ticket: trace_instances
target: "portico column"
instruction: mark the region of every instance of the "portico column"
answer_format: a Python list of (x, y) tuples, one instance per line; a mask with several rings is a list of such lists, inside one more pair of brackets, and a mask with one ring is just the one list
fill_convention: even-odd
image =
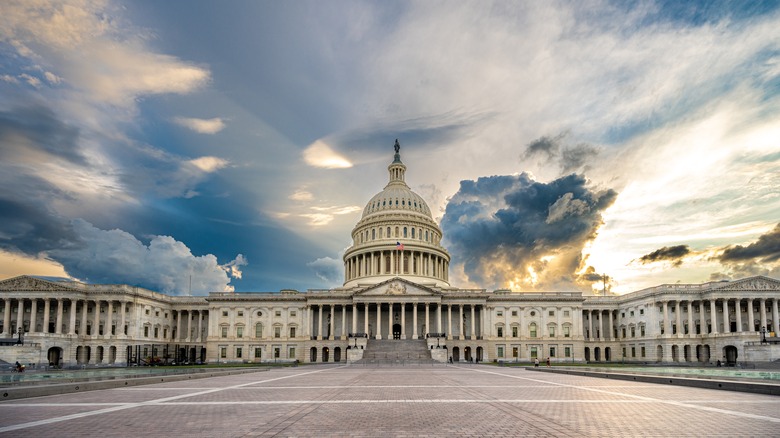
[(730, 333), (730, 326), (729, 303), (728, 299), (724, 299), (723, 303), (724, 315), (724, 333)]
[[(443, 332), (442, 328), (441, 311), (441, 302), (440, 302), (438, 303), (437, 304), (437, 330), (438, 334)], [(776, 316), (775, 319), (777, 318)]]
[(470, 335), (472, 340), (476, 340), (476, 330), (475, 309), (474, 304), (470, 304), (471, 314), (471, 320)]
[(737, 299), (735, 307), (736, 313), (736, 326), (737, 324), (736, 332), (739, 333), (743, 332), (742, 325), (741, 304), (741, 300)]
[[(75, 335), (76, 323), (76, 319), (77, 301), (71, 299), (70, 304), (69, 320), (69, 324), (68, 335)], [(58, 299), (57, 325), (55, 328), (55, 333), (60, 334), (62, 331), (61, 324), (63, 313), (64, 299)]]
[(748, 332), (754, 332), (755, 330), (755, 322), (753, 304), (753, 299), (749, 297), (747, 304), (748, 304), (747, 308), (748, 314)]
[(17, 307), (17, 321), (16, 328), (18, 332), (20, 328), (24, 331), (24, 322), (23, 318), (24, 312), (24, 299), (17, 299), (18, 306)]
[(773, 331), (775, 332), (775, 336), (780, 336), (780, 321), (778, 318), (779, 309), (778, 308), (778, 299), (774, 297), (773, 302), (772, 308), (773, 320), (773, 327), (774, 325)]
[(118, 311), (120, 314), (120, 324), (118, 330), (118, 334), (121, 335), (125, 335), (126, 315), (126, 307), (127, 303), (120, 301)]
[(113, 301), (109, 299), (107, 306), (107, 313), (104, 334), (107, 339), (112, 334), (113, 319), (113, 314), (112, 316), (113, 308)]
[(614, 321), (613, 310), (609, 310), (609, 316), (608, 320), (609, 326), (609, 340), (614, 340)]
[[(419, 339), (418, 324), (418, 304), (419, 303), (416, 302), (412, 303), (413, 309), (413, 339)], [(427, 302), (426, 305), (427, 307)]]
[(7, 297), (4, 301), (4, 317), (3, 321), (4, 321), (3, 331), (2, 333), (4, 337), (9, 337), (13, 335), (10, 328), (11, 328), (10, 320), (11, 316), (11, 299)]
[(682, 301), (679, 300), (675, 301), (676, 322), (677, 332), (677, 337), (682, 337), (683, 333), (684, 333), (684, 329), (682, 325), (682, 317), (681, 319), (682, 307), (681, 302)]
[(393, 339), (393, 314), (394, 306), (393, 302), (389, 302), (388, 305), (388, 332), (387, 339)]
[(340, 339), (344, 340), (347, 339), (346, 328), (346, 305), (342, 305), (342, 321), (341, 328)]
[(377, 302), (377, 320), (376, 329), (377, 327), (376, 339), (381, 340), (381, 302)]
[(700, 314), (700, 334), (705, 334), (706, 332), (706, 326), (705, 307), (705, 303), (702, 299), (700, 302), (699, 308)]
[(322, 318), (323, 314), (322, 309), (322, 305), (318, 305), (318, 321), (317, 340), (321, 340), (323, 339), (322, 334)]
[(766, 309), (766, 298), (761, 298), (760, 301), (760, 315), (761, 327), (768, 328), (767, 326)]
[(357, 325), (358, 317), (357, 304), (353, 302), (352, 309), (352, 334), (357, 333)]
[(37, 312), (37, 299), (33, 297), (31, 304), (31, 308), (30, 325), (29, 332), (34, 333), (32, 332), (36, 332)]
[(710, 302), (711, 318), (712, 334), (718, 334), (717, 318), (716, 299), (711, 299)]
[(594, 339), (593, 332), (593, 315), (591, 310), (587, 310), (588, 328), (589, 328), (588, 333), (588, 337), (589, 341)]
[(181, 332), (181, 328), (182, 312), (181, 310), (177, 310), (176, 327), (176, 334), (174, 338), (175, 340), (179, 340), (182, 339)]
[(330, 304), (329, 309), (329, 333), (328, 340), (333, 340), (335, 337), (335, 308), (334, 304)]
[(400, 303), (401, 309), (401, 339), (406, 339), (405, 324), (405, 303), (401, 302), (403, 303)]
[(189, 309), (187, 312), (187, 332), (185, 340), (188, 342), (191, 342), (192, 321), (192, 313)]
[(367, 337), (369, 332), (369, 326), (368, 328), (369, 322), (369, 303), (367, 302), (365, 303), (364, 304), (364, 333), (365, 333)]
[(664, 335), (666, 336), (670, 336), (671, 334), (671, 322), (669, 317), (668, 306), (668, 301), (663, 301), (662, 304), (663, 314), (664, 318), (663, 322), (664, 326)]
[[(688, 334), (689, 336), (695, 334), (695, 329), (693, 321), (693, 315), (692, 302), (690, 299), (687, 303), (688, 321)], [(693, 348), (695, 347), (690, 347)], [(692, 354), (691, 357), (693, 356)]]
[(96, 299), (94, 306), (94, 310), (95, 314), (93, 320), (93, 329), (91, 333), (92, 336), (96, 336), (99, 334), (100, 312), (100, 301)]
[(425, 334), (433, 332), (430, 329), (430, 318), (429, 307), (430, 303), (425, 302)]
[(464, 312), (463, 308), (463, 304), (459, 304), (459, 314), (460, 316), (458, 320), (458, 327), (459, 339), (463, 340), (465, 336), (463, 328)]
[(448, 324), (448, 328), (446, 332), (447, 336), (447, 339), (450, 340), (452, 339), (452, 332), (451, 309), (452, 305), (448, 304), (447, 306), (448, 310), (447, 309)]
[(44, 333), (49, 333), (50, 310), (50, 300), (51, 299), (47, 298), (44, 301), (44, 318), (43, 322), (42, 331)]

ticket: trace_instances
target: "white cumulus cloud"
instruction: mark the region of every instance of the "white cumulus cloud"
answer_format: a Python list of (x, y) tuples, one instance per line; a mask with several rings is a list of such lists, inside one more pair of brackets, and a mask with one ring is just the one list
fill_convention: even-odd
[(317, 140), (305, 149), (303, 153), (304, 161), (311, 166), (316, 167), (333, 169), (344, 168), (348, 168), (352, 167), (352, 163), (349, 160), (335, 152), (331, 147), (321, 140)]
[(226, 125), (221, 118), (203, 119), (194, 118), (176, 117), (173, 121), (181, 126), (185, 127), (201, 134), (214, 134), (219, 132), (224, 129)]

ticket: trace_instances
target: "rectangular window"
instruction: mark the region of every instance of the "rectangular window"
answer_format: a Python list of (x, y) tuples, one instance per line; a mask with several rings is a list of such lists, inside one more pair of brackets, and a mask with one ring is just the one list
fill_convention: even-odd
[(288, 359), (295, 359), (296, 355), (295, 347), (291, 346), (288, 346)]
[(281, 317), (281, 311), (277, 310), (276, 312), (275, 310), (275, 316), (277, 317)]
[(531, 349), (531, 359), (536, 359), (538, 356), (538, 351), (536, 346), (532, 346)]
[(238, 317), (242, 317), (244, 316), (244, 312), (242, 311), (238, 311), (237, 314)]
[(504, 358), (504, 346), (497, 346), (497, 357), (500, 358)]
[(622, 356), (625, 357), (626, 357), (626, 347), (622, 347)]
[(147, 326), (148, 327), (144, 327), (144, 337), (149, 337), (149, 327)]
[(640, 327), (640, 334), (643, 338), (645, 335), (645, 326), (643, 325), (641, 326)]
[(634, 311), (632, 311), (634, 310), (630, 311), (630, 316), (633, 317), (634, 315)]
[(549, 357), (556, 357), (556, 347), (554, 346), (550, 346), (549, 349)]
[(254, 357), (260, 359), (262, 355), (262, 351), (261, 347), (255, 347), (254, 352)]
[(555, 316), (555, 312), (554, 310), (550, 310), (548, 314), (550, 316)]
[(243, 333), (244, 327), (240, 326), (236, 328), (236, 337), (239, 338), (243, 338)]
[(640, 315), (644, 315), (644, 309), (640, 309)]
[(646, 347), (642, 346), (640, 348), (641, 357), (643, 357), (643, 359), (646, 355), (645, 348)]
[(222, 312), (222, 316), (225, 317), (229, 316), (228, 315), (228, 311), (224, 310)]
[(635, 327), (631, 327), (631, 336), (632, 338), (636, 336), (635, 331), (636, 333)]
[(519, 313), (515, 310), (514, 309), (511, 313), (512, 316), (517, 316), (518, 314)]
[(112, 325), (111, 329), (111, 333), (112, 335), (116, 335), (116, 325)]
[(150, 314), (150, 310), (149, 309), (145, 309), (145, 314), (148, 315)]
[(221, 347), (220, 350), (220, 357), (222, 358), (226, 358), (227, 356), (227, 348), (225, 347)]
[(530, 326), (530, 337), (537, 337), (537, 332), (535, 323)]
[(499, 337), (503, 337), (503, 327), (497, 327), (497, 336)]
[(297, 316), (297, 312), (293, 310), (291, 311), (290, 312), (290, 317), (294, 317), (293, 318)]
[(274, 337), (276, 338), (280, 338), (281, 336), (281, 327), (277, 327), (279, 326), (275, 327), (274, 328)]
[(237, 347), (236, 350), (236, 358), (242, 358), (242, 347)]
[(279, 347), (274, 347), (274, 358), (276, 359), (280, 358), (280, 354), (281, 348)]
[[(155, 314), (156, 317), (159, 317), (159, 311), (156, 311)], [(102, 308), (101, 311), (102, 313)]]
[(518, 358), (519, 356), (519, 351), (518, 347), (514, 346), (512, 348), (512, 357), (514, 358)]
[(263, 327), (262, 324), (256, 324), (255, 329), (256, 327), (256, 330), (255, 337), (260, 338), (262, 338)]
[(158, 338), (159, 336), (159, 329), (160, 328), (156, 327), (154, 329), (154, 338)]
[(221, 337), (223, 338), (227, 338), (228, 332), (228, 327), (226, 326), (222, 326), (221, 329)]
[(568, 326), (564, 326), (563, 329), (564, 333), (564, 337), (568, 338), (569, 336), (570, 338), (570, 327)]
[(571, 357), (571, 347), (568, 347), (568, 346), (564, 348), (564, 356), (567, 358)]
[(290, 327), (289, 331), (290, 331), (289, 337), (291, 338), (295, 338), (296, 336), (296, 328), (294, 327)]
[(503, 311), (500, 310), (496, 312), (496, 313), (498, 317), (502, 317), (503, 315)]
[(549, 336), (551, 337), (555, 337), (555, 328), (554, 326), (550, 326), (548, 327), (549, 331)]
[(565, 312), (564, 310), (564, 317), (569, 317), (570, 315), (570, 311), (566, 310)]
[[(163, 338), (166, 339), (167, 339), (168, 335), (167, 333), (168, 329), (166, 328), (167, 329), (163, 329)], [(113, 332), (113, 327), (112, 330)]]
[(99, 335), (103, 335), (103, 331), (104, 329), (103, 324), (100, 324), (99, 326), (98, 333)]
[(518, 328), (517, 326), (513, 326), (512, 329), (512, 337), (517, 338), (518, 336)]
[(631, 347), (631, 357), (634, 358), (636, 357), (636, 349), (635, 347)]
[(620, 330), (622, 330), (622, 337), (625, 338), (626, 338), (626, 328), (624, 327)]

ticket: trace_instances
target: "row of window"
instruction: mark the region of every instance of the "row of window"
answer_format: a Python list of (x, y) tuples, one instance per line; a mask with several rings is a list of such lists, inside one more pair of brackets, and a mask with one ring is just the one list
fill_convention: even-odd
[[(236, 310), (236, 317), (244, 317), (244, 310)], [(282, 317), (282, 310), (274, 310), (274, 317)], [(297, 310), (289, 310), (289, 317), (297, 317)], [(229, 317), (229, 310), (223, 309), (221, 313), (223, 317)], [(260, 311), (256, 311), (255, 315), (258, 317), (262, 317), (264, 312)]]
[[(538, 329), (536, 323), (531, 323), (528, 327), (529, 338), (530, 337), (534, 338), (538, 336)], [(553, 323), (547, 327), (548, 329), (548, 337), (556, 337), (556, 327)], [(562, 327), (563, 331), (563, 337), (567, 338), (571, 336), (571, 325), (565, 325)], [(519, 326), (511, 326), (511, 337), (515, 338), (519, 337)], [(498, 337), (504, 337), (504, 327), (498, 324), (496, 327)]]
[[(538, 345), (531, 345), (527, 347), (530, 359), (534, 359), (541, 358), (540, 354), (543, 350), (543, 347)], [(558, 345), (547, 345), (547, 357), (552, 358), (556, 358), (559, 352)], [(506, 358), (506, 354), (505, 345), (496, 345), (496, 354), (497, 358), (502, 359)], [(572, 358), (573, 349), (573, 345), (563, 345), (563, 358)], [(518, 359), (520, 356), (519, 352), (521, 347), (513, 345), (511, 347), (511, 358)]]
[(388, 226), (386, 229), (382, 227), (376, 228), (372, 228), (369, 234), (369, 230), (364, 231), (357, 236), (358, 243), (362, 243), (379, 239), (389, 238), (397, 239), (401, 238), (408, 239), (415, 239), (426, 242), (436, 244), (438, 243), (437, 234), (430, 230), (411, 227), (393, 227)]
[[(499, 317), (503, 317), (504, 315), (504, 311), (502, 310), (497, 310), (496, 312), (496, 316)], [(555, 310), (548, 310), (548, 316), (553, 317), (555, 316)], [(563, 316), (565, 317), (569, 317), (570, 315), (570, 311), (568, 310), (564, 310), (563, 312)], [(518, 310), (511, 310), (511, 316), (518, 316)], [(532, 317), (537, 316), (537, 312), (533, 309), (530, 313), (531, 318)]]
[[(259, 360), (263, 358), (263, 348), (258, 346), (253, 347), (249, 347), (249, 353), (254, 360)], [(245, 356), (244, 352), (245, 346), (235, 346), (234, 355), (231, 359), (250, 359), (250, 356)], [(274, 345), (272, 348), (272, 358), (277, 359), (282, 359), (282, 353), (283, 347), (280, 345)], [(286, 359), (296, 359), (296, 347), (291, 345), (287, 347), (287, 355)], [(229, 359), (228, 354), (228, 346), (220, 346), (220, 359)]]
[[(264, 326), (261, 322), (254, 325), (254, 338), (263, 338)], [(244, 338), (245, 327), (242, 325), (235, 326), (235, 338)], [(273, 331), (273, 338), (282, 338), (282, 325), (276, 325), (272, 327)], [(220, 338), (228, 338), (229, 330), (229, 325), (222, 325), (220, 328)], [(288, 338), (295, 338), (297, 334), (297, 327), (293, 325), (288, 327)]]

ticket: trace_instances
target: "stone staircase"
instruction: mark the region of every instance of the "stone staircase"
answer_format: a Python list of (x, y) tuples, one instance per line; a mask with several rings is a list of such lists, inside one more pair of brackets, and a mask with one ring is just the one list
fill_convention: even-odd
[(362, 360), (355, 362), (361, 364), (397, 364), (402, 365), (425, 364), (429, 364), (434, 362), (428, 349), (426, 340), (384, 340), (368, 339)]

